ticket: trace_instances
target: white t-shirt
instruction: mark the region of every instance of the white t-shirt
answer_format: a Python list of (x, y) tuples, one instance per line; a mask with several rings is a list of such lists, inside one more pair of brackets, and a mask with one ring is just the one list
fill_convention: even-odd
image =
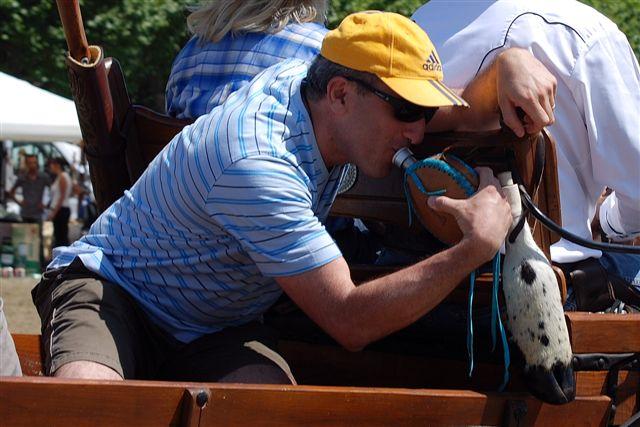
[[(493, 61), (497, 54), (509, 47), (526, 48), (554, 74), (558, 82), (555, 113), (556, 123), (548, 128), (557, 143), (558, 167), (563, 228), (584, 238), (591, 238), (590, 222), (594, 215), (597, 199), (606, 185), (615, 191), (601, 207), (600, 217), (604, 231), (615, 240), (626, 240), (640, 234), (640, 75), (638, 63), (626, 38), (610, 20), (590, 7), (573, 0), (539, 0), (535, 2), (510, 0), (486, 1), (446, 1), (432, 0), (415, 12), (412, 18), (428, 33), (442, 60), (445, 82), (448, 86), (462, 88)], [(592, 256), (599, 257), (601, 252), (582, 247), (562, 239), (551, 247), (552, 260), (559, 262), (572, 262)]]
[[(50, 187), (50, 191), (51, 207), (54, 208), (56, 207), (59, 200), (62, 196), (62, 202), (61, 207), (69, 207), (69, 198), (71, 194), (72, 190), (72, 183), (70, 178), (68, 174), (63, 171), (56, 178)], [(66, 188), (64, 194), (61, 193), (60, 184), (61, 176), (66, 180)]]

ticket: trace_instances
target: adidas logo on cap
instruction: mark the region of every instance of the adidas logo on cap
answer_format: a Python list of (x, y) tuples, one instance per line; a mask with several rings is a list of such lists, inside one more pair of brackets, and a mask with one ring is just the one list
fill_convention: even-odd
[(432, 52), (423, 65), (423, 69), (427, 71), (435, 71), (440, 72), (442, 71), (442, 67), (437, 57), (436, 56), (434, 51), (432, 51)]

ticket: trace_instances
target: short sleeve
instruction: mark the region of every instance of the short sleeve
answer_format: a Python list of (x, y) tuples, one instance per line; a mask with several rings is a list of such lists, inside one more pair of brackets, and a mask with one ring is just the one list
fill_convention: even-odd
[(210, 218), (235, 238), (265, 276), (284, 276), (298, 274), (321, 266), (341, 256), (339, 249), (314, 212), (309, 179), (301, 170), (285, 160), (267, 156), (259, 156), (240, 160), (225, 169), (217, 179), (206, 199), (206, 209)]

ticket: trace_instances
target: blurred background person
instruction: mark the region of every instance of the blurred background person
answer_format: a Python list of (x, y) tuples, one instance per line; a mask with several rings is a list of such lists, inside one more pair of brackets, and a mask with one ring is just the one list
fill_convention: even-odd
[[(15, 201), (20, 207), (20, 214), (23, 222), (38, 223), (42, 222), (44, 209), (43, 196), (45, 188), (51, 184), (51, 179), (49, 175), (39, 170), (38, 158), (34, 155), (24, 155), (25, 171), (19, 175), (15, 183), (6, 196)], [(18, 200), (15, 196), (16, 191), (19, 187), (22, 191), (22, 199)]]
[(63, 170), (64, 161), (60, 158), (51, 158), (48, 164), (49, 172), (54, 176), (54, 180), (51, 185), (50, 194), (50, 211), (47, 220), (53, 221), (53, 239), (52, 248), (69, 245), (69, 221), (70, 217), (69, 198), (71, 194), (73, 186), (69, 174)]

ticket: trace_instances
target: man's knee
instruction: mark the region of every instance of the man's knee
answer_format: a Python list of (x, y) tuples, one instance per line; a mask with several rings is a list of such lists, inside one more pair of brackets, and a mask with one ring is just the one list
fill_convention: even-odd
[(73, 361), (60, 366), (52, 375), (56, 377), (74, 379), (89, 379), (112, 380), (123, 380), (123, 378), (114, 370), (104, 365), (95, 362), (87, 361)]

